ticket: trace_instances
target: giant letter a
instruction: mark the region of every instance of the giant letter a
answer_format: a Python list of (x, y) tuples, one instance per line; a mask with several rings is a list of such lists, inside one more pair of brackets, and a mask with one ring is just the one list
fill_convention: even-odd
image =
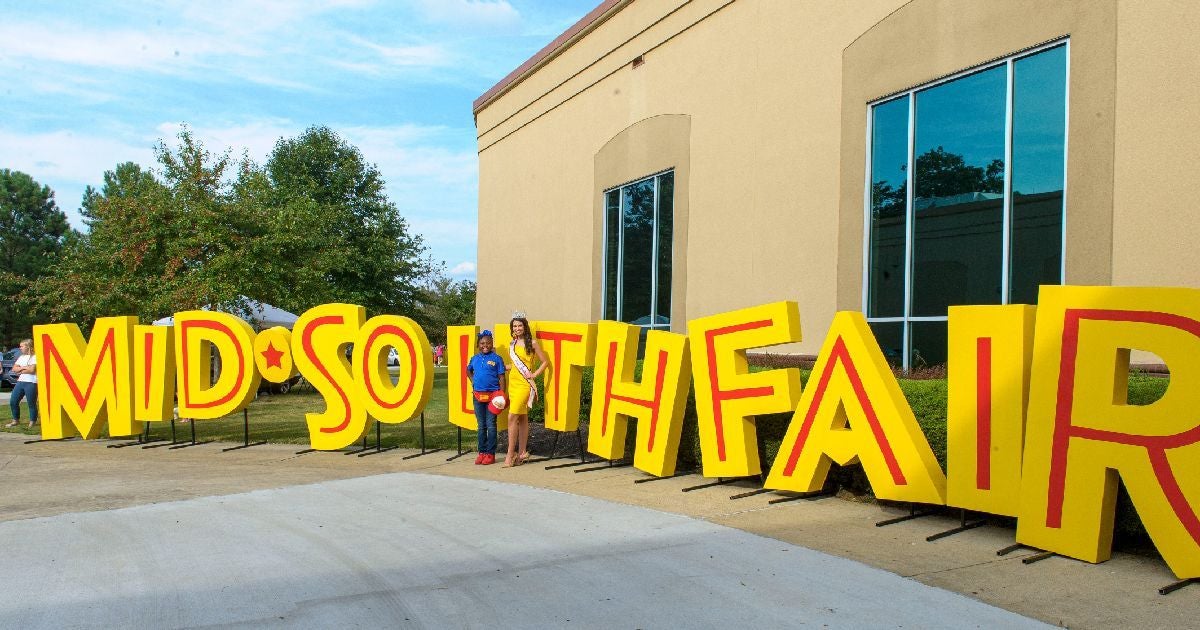
[(860, 461), (876, 495), (883, 499), (940, 504), (945, 500), (945, 478), (917, 422), (861, 313), (839, 312), (835, 317), (765, 485), (773, 489), (799, 491), (820, 491), (833, 460), (842, 465)]

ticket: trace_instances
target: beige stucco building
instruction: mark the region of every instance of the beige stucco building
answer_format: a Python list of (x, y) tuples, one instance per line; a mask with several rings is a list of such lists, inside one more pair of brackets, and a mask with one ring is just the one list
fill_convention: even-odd
[(956, 303), (1029, 303), (1039, 283), (1200, 286), (1200, 231), (1190, 209), (1199, 183), (1200, 128), (1193, 115), (1200, 96), (1200, 3), (1162, 0), (608, 0), (475, 102), (480, 167), (478, 321), (502, 322), (518, 307), (535, 319), (592, 321), (607, 317), (683, 332), (689, 319), (777, 300), (799, 301), (805, 341), (791, 350), (814, 354), (836, 310), (865, 311), (886, 353), (898, 363), (936, 363), (944, 354), (945, 308)]

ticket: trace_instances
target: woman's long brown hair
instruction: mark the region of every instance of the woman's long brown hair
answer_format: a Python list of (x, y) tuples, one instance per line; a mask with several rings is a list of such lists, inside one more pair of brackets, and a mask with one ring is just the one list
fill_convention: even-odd
[(533, 345), (532, 338), (533, 334), (528, 320), (524, 317), (519, 317), (511, 319), (510, 323), (510, 336), (513, 336), (513, 323), (519, 321), (522, 323), (525, 331), (524, 338), (524, 345), (527, 354), (532, 357), (533, 353)]

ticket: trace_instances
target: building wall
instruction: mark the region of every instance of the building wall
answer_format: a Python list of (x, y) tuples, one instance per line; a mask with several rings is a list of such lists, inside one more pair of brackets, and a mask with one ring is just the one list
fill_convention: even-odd
[[(690, 121), (688, 184), (676, 193), (687, 197), (686, 230), (676, 224), (676, 291), (686, 281), (685, 301), (674, 300), (673, 328), (682, 332), (688, 319), (776, 300), (798, 300), (808, 338), (801, 349), (814, 353), (833, 314), (836, 298), (836, 246), (841, 99), (841, 50), (900, 4), (894, 0), (850, 3), (827, 1), (636, 0), (479, 113), (480, 181), (479, 317), (482, 322), (502, 321), (516, 307), (539, 319), (596, 320), (600, 314), (600, 191), (628, 181), (628, 174), (605, 179), (596, 157), (611, 140), (643, 121), (665, 115), (685, 115)], [(514, 251), (538, 252), (525, 280), (514, 279), (496, 264)], [(539, 234), (521, 246), (510, 245), (520, 229), (537, 225)], [(630, 62), (640, 54), (646, 62), (635, 69)]]
[(849, 105), (842, 111), (841, 196), (841, 222), (839, 228), (839, 309), (861, 309), (863, 256), (866, 129), (865, 103), (1058, 38), (1070, 37), (1067, 155), (1066, 282), (1076, 284), (1110, 284), (1112, 279), (1114, 112), (1114, 87), (1116, 56), (1116, 2), (1104, 0), (1011, 0), (1007, 2), (983, 3), (966, 0), (913, 0), (868, 31), (844, 52), (843, 101)]
[(1139, 284), (1200, 286), (1193, 261), (1200, 253), (1187, 236), (1197, 234), (1184, 205), (1198, 182), (1193, 166), (1200, 134), (1190, 114), (1200, 95), (1198, 82), (1200, 4), (1093, 0), (978, 2), (974, 0), (635, 0), (615, 3), (608, 16), (477, 112), (480, 164), (479, 322), (502, 322), (517, 307), (536, 319), (591, 321), (601, 316), (602, 191), (667, 166), (677, 168), (676, 196), (685, 200), (676, 220), (674, 330), (683, 331), (687, 319), (785, 298), (800, 302), (805, 341), (791, 350), (814, 353), (836, 309), (862, 309), (866, 102), (1058, 38), (1070, 36), (1066, 280), (1078, 284)]
[(1200, 124), (1196, 113), (1200, 98), (1200, 3), (1158, 0), (1151, 2), (1121, 1), (1117, 19), (1116, 138), (1114, 196), (1113, 284), (1143, 286), (1200, 286), (1200, 223), (1193, 211), (1200, 184)]

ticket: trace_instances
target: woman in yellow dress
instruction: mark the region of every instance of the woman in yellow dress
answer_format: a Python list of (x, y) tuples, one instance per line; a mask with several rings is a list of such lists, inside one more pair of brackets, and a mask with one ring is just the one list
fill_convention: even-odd
[(516, 373), (508, 382), (509, 409), (508, 430), (508, 448), (504, 466), (509, 467), (523, 463), (529, 456), (528, 450), (529, 426), (528, 414), (536, 400), (537, 393), (535, 381), (550, 365), (544, 352), (535, 340), (529, 323), (523, 313), (517, 311), (510, 322), (510, 331), (512, 339), (509, 352), (512, 369)]

